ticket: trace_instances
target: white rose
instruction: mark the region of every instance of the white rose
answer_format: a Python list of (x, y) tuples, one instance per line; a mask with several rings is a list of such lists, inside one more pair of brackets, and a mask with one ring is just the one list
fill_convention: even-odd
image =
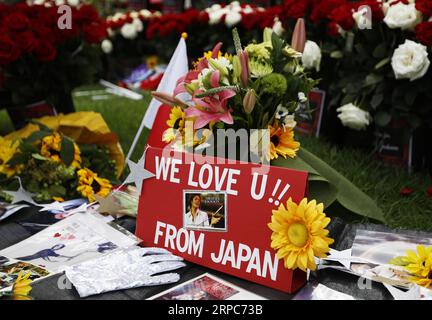
[(240, 22), (242, 18), (240, 13), (234, 11), (227, 14), (225, 18), (225, 23), (227, 27), (231, 27), (234, 26)]
[(211, 10), (214, 11), (220, 10), (222, 8), (220, 4), (214, 4), (211, 6)]
[(430, 61), (428, 57), (427, 47), (425, 46), (410, 40), (406, 40), (404, 44), (402, 44), (394, 51), (391, 63), (396, 79), (410, 79), (411, 82), (422, 77), (426, 74), (430, 65)]
[(254, 11), (254, 9), (248, 5), (247, 4), (243, 10), (242, 9), (243, 13), (248, 14), (253, 13)]
[(396, 5), (390, 6), (387, 10), (384, 21), (390, 29), (400, 28), (403, 30), (413, 29), (416, 25), (422, 21), (422, 17), (421, 12), (417, 10), (414, 3), (409, 4), (397, 3)]
[(137, 18), (135, 19), (133, 19), (132, 23), (134, 26), (137, 32), (139, 32), (143, 31), (143, 24), (141, 20)]
[(322, 56), (320, 47), (314, 42), (309, 40), (307, 40), (305, 46), (302, 56), (302, 63), (305, 68), (312, 69), (316, 69), (316, 71), (320, 71), (320, 65)]
[(365, 7), (360, 7), (358, 11), (353, 12), (352, 16), (354, 20), (356, 23), (357, 28), (361, 30), (368, 29), (372, 29), (372, 19), (371, 21), (372, 15), (371, 10)]
[(341, 121), (343, 125), (352, 129), (357, 130), (364, 130), (370, 123), (371, 118), (369, 113), (359, 108), (353, 104), (349, 103), (337, 109), (337, 112), (339, 112), (338, 117)]
[(55, 4), (56, 6), (60, 6), (65, 4), (65, 0), (55, 0)]
[(135, 25), (131, 23), (127, 23), (123, 25), (120, 31), (122, 36), (127, 39), (135, 39), (137, 35), (137, 31)]
[(102, 51), (106, 54), (108, 54), (112, 52), (113, 47), (112, 42), (108, 39), (106, 39), (102, 41), (101, 45)]
[(272, 27), (272, 31), (276, 33), (279, 36), (281, 36), (285, 30), (282, 25), (281, 21), (276, 17), (274, 20), (274, 23)]
[(216, 11), (209, 13), (209, 24), (212, 25), (219, 24), (220, 21), (222, 16), (225, 12), (224, 10), (220, 10)]

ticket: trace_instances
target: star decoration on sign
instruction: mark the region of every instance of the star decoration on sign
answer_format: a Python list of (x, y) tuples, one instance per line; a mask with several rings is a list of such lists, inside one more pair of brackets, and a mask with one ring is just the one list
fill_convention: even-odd
[(100, 213), (117, 214), (121, 212), (122, 207), (116, 202), (112, 191), (108, 196), (104, 198), (99, 196), (100, 195), (94, 195), (95, 198), (99, 204), (98, 212)]
[(137, 188), (137, 191), (140, 196), (141, 193), (143, 180), (151, 178), (155, 176), (154, 174), (144, 168), (145, 164), (145, 162), (146, 148), (143, 155), (140, 160), (136, 163), (128, 159), (127, 161), (130, 171), (129, 175), (127, 177), (123, 183), (124, 184), (131, 183), (133, 182)]
[(65, 212), (64, 204), (58, 201), (53, 202), (48, 204), (41, 204), (42, 208), (42, 209), (39, 210), (40, 212), (45, 211), (49, 211), (53, 210), (54, 211), (58, 211)]
[(40, 205), (34, 202), (32, 198), (35, 194), (29, 192), (24, 189), (22, 185), (20, 177), (17, 177), (19, 184), (20, 185), (18, 190), (16, 191), (2, 191), (5, 193), (13, 197), (11, 204), (14, 204), (21, 201), (24, 201), (31, 204), (38, 206), (40, 206)]

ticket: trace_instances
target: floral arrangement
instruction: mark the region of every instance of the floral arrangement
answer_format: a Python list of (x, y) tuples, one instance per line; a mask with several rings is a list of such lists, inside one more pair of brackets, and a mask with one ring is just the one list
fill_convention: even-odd
[[(271, 160), (281, 156), (294, 158), (300, 146), (299, 142), (294, 140), (295, 114), (300, 111), (304, 112), (307, 108), (307, 96), (317, 82), (309, 78), (302, 67), (300, 59), (304, 44), (293, 42), (294, 48), (269, 29), (265, 29), (263, 42), (250, 44), (243, 48), (235, 28), (233, 32), (237, 55), (230, 55), (221, 53), (222, 43), (218, 43), (211, 52), (206, 53), (195, 64), (195, 68), (178, 80), (173, 97), (159, 92), (152, 95), (165, 103), (174, 106), (167, 124), (171, 127), (165, 133), (162, 139), (176, 147), (195, 147), (208, 141), (214, 128), (253, 129), (268, 129), (270, 134), (270, 146), (267, 158)], [(193, 122), (193, 141), (187, 141), (187, 121)], [(198, 136), (197, 130), (201, 130), (203, 136)], [(178, 99), (182, 95), (187, 102)]]
[[(83, 84), (92, 82), (95, 75), (101, 70), (100, 49), (100, 43), (107, 35), (105, 23), (99, 16), (94, 7), (84, 4), (69, 7), (71, 11), (71, 29), (62, 29), (57, 25), (62, 14), (58, 13), (59, 6), (53, 1), (46, 1), (40, 4), (19, 3), (15, 5), (0, 3), (0, 89), (10, 94), (10, 103), (14, 105), (30, 104), (42, 100), (46, 100), (56, 107), (58, 111), (73, 111), (71, 110), (61, 110), (66, 106), (59, 104), (60, 95), (68, 93), (74, 88)], [(3, 102), (2, 107), (7, 106)]]
[(391, 264), (403, 267), (405, 271), (410, 274), (410, 281), (424, 287), (428, 288), (432, 288), (432, 247), (426, 247), (423, 245), (417, 245), (417, 252), (411, 250), (407, 250), (406, 256), (396, 257), (390, 261)]
[[(22, 187), (27, 191), (34, 194), (34, 200), (40, 202), (60, 201), (82, 197), (87, 199), (91, 202), (95, 201), (95, 195), (106, 197), (112, 189), (112, 185), (117, 182), (116, 162), (113, 158), (111, 145), (107, 143), (107, 134), (87, 132), (87, 137), (79, 137), (80, 142), (86, 140), (91, 143), (78, 143), (70, 137), (77, 136), (76, 131), (83, 131), (82, 126), (73, 132), (70, 126), (65, 130), (60, 126), (55, 126), (51, 128), (40, 122), (29, 125), (20, 131), (0, 139), (0, 188), (5, 191), (16, 189), (20, 180)], [(0, 193), (2, 197), (9, 201), (7, 193)], [(94, 123), (101, 123), (97, 117), (92, 117)]]

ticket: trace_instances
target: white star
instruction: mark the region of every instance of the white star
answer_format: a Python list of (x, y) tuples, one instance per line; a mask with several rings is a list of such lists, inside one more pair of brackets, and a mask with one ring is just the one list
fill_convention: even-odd
[(64, 208), (64, 204), (61, 203), (57, 201), (56, 201), (48, 204), (43, 204), (41, 205), (42, 207), (43, 208), (38, 211), (51, 211), (51, 210), (64, 212), (66, 211)]
[(17, 191), (3, 191), (7, 194), (13, 197), (11, 204), (14, 204), (18, 202), (23, 201), (27, 202), (31, 204), (39, 206), (39, 205), (34, 202), (32, 198), (35, 194), (26, 191), (21, 185)]
[(130, 171), (129, 175), (127, 177), (123, 183), (124, 184), (131, 183), (133, 182), (137, 188), (138, 194), (141, 194), (143, 180), (151, 178), (155, 176), (154, 174), (144, 168), (145, 164), (145, 152), (144, 154), (140, 160), (136, 163), (128, 159), (127, 161)]

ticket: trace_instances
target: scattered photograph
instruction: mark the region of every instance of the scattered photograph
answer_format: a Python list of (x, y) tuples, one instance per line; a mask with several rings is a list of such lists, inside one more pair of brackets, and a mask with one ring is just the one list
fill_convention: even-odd
[(367, 263), (371, 263), (377, 265), (381, 265), (388, 264), (390, 260), (396, 257), (405, 255), (407, 250), (412, 250), (416, 251), (416, 248), (419, 244), (428, 246), (432, 246), (432, 234), (430, 237), (420, 236), (416, 236), (409, 234), (380, 232), (364, 230), (358, 230), (352, 247), (352, 256), (363, 260)]
[(225, 192), (192, 190), (194, 191), (183, 191), (183, 220), (184, 228), (191, 229), (202, 229), (210, 231), (227, 231), (227, 196)]
[(206, 273), (196, 278), (190, 280), (152, 297), (148, 300), (263, 300), (264, 298), (234, 285), (210, 274)]

